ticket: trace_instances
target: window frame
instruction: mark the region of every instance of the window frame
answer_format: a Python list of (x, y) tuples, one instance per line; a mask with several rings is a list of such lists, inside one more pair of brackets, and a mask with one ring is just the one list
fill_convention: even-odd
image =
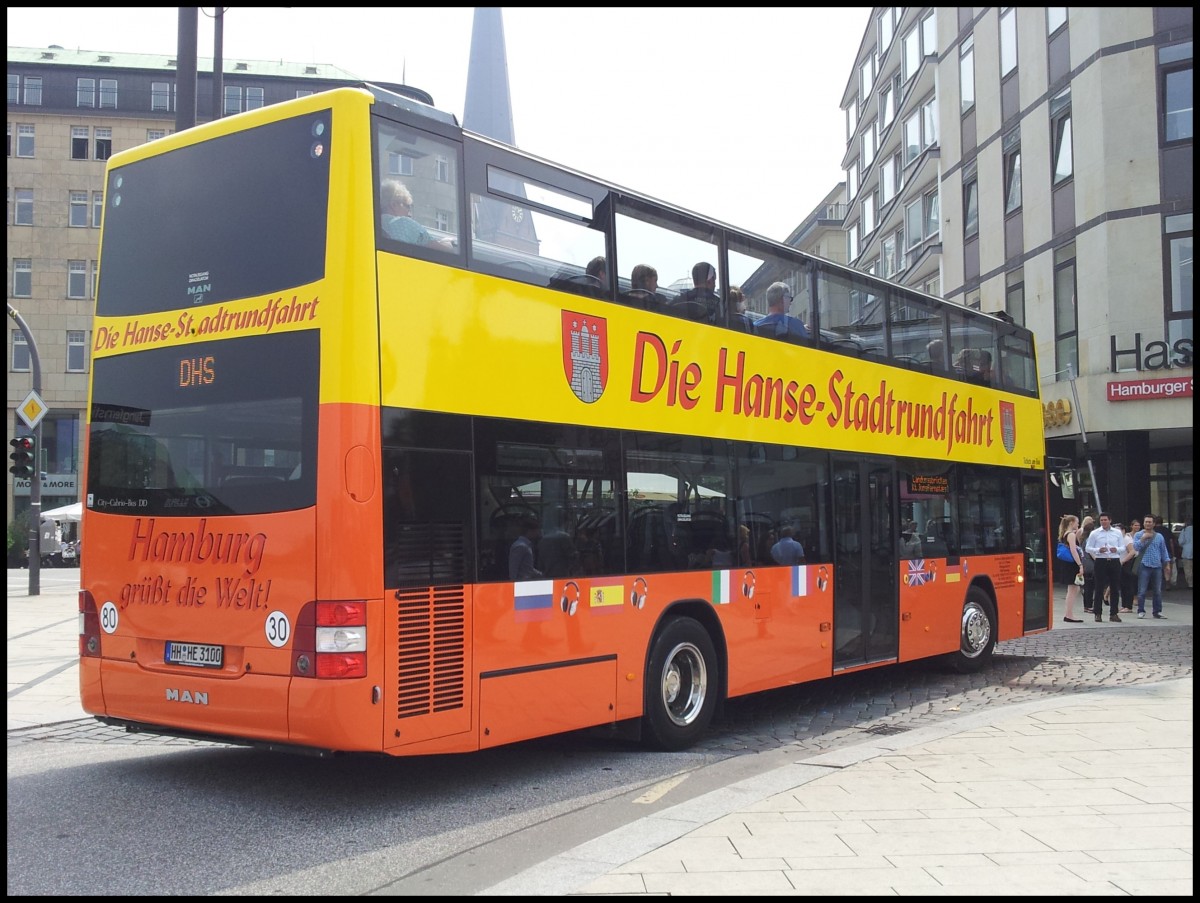
[[(1163, 216), (1164, 292), (1164, 310), (1168, 343), (1173, 346), (1178, 339), (1193, 340), (1194, 330), (1192, 324), (1194, 316), (1193, 284), (1183, 285), (1184, 273), (1191, 274), (1194, 258), (1193, 212)], [(1183, 252), (1185, 248), (1191, 256), (1185, 257)]]
[(940, 202), (938, 189), (934, 190), (925, 194), (923, 198), (923, 204), (925, 212), (925, 218), (924, 239), (940, 236)]
[[(1051, 143), (1051, 161), (1052, 187), (1056, 187), (1073, 179), (1073, 144), (1071, 116), (1071, 90), (1069, 86), (1051, 99), (1049, 106)], [(1067, 169), (1063, 171), (1059, 170), (1065, 150)]]
[(86, 300), (88, 288), (87, 281), (88, 269), (87, 260), (68, 260), (66, 298), (73, 300)]
[(99, 108), (104, 109), (118, 109), (118, 79), (99, 78), (98, 83)]
[[(11, 330), (11, 349), (10, 372), (30, 372), (32, 355), (24, 334), (20, 328)], [(23, 357), (23, 366), (19, 359)]]
[(1005, 302), (1005, 310), (1016, 325), (1024, 327), (1026, 319), (1026, 301), (1025, 297), (1023, 268), (1019, 268), (1006, 273)]
[(93, 132), (95, 153), (93, 158), (98, 161), (106, 161), (111, 157), (113, 152), (112, 142), (113, 129), (110, 127), (94, 127)]
[(977, 237), (979, 232), (979, 206), (980, 202), (978, 180), (978, 175), (975, 171), (964, 175), (963, 184), (963, 235), (965, 240)]
[(230, 85), (226, 84), (224, 88), (222, 102), (222, 116), (233, 115), (242, 112), (242, 87), (237, 85)]
[(166, 81), (152, 81), (151, 85), (150, 108), (151, 112), (172, 112), (174, 105), (174, 82)]
[(87, 228), (89, 224), (89, 200), (87, 191), (69, 190), (68, 228)]
[(32, 298), (32, 258), (13, 258), (13, 266), (11, 291), (14, 298)]
[(1004, 185), (1004, 212), (1006, 216), (1019, 211), (1023, 204), (1020, 131), (1018, 127), (1004, 137), (1002, 143), (1002, 158)]
[(17, 123), (16, 157), (21, 158), (34, 158), (36, 147), (36, 130), (34, 124), (22, 123)]
[[(1071, 242), (1054, 250), (1053, 285), (1053, 312), (1055, 381), (1064, 381), (1079, 375), (1078, 320), (1078, 278), (1075, 242)], [(1070, 299), (1064, 299), (1060, 294), (1064, 278), (1070, 278)], [(1069, 312), (1071, 321), (1068, 328), (1064, 322)]]
[(999, 55), (1000, 77), (1002, 82), (1017, 70), (1018, 64), (1018, 55), (1016, 13), (1016, 7), (1001, 8), (999, 19)]
[(96, 79), (89, 77), (76, 77), (76, 104), (77, 108), (95, 108), (96, 104)]
[(43, 78), (40, 76), (24, 76), (23, 102), (25, 105), (38, 106), (42, 106)]
[(34, 212), (34, 188), (14, 188), (13, 225), (31, 227), (35, 225)]
[(861, 203), (861, 215), (860, 219), (862, 230), (862, 238), (865, 244), (867, 237), (873, 234), (878, 225), (878, 214), (876, 202), (876, 195), (873, 190), (864, 194)]
[(89, 160), (91, 156), (91, 129), (86, 126), (71, 126), (70, 141), (70, 160)]
[(974, 64), (974, 35), (970, 34), (964, 39), (959, 49), (959, 78), (960, 100), (960, 115), (965, 116), (974, 109), (976, 101), (976, 90)]
[[(85, 330), (66, 330), (66, 357), (65, 364), (67, 373), (87, 373), (87, 335)], [(78, 358), (78, 362), (74, 363), (74, 358)]]
[(864, 174), (873, 164), (877, 151), (877, 120), (872, 120), (863, 130), (860, 136), (860, 159)]
[[(1159, 104), (1161, 109), (1160, 126), (1160, 141), (1163, 147), (1191, 143), (1194, 137), (1194, 91), (1192, 78), (1193, 62), (1193, 42), (1189, 40), (1157, 48)], [(1186, 76), (1186, 86), (1191, 89), (1187, 100), (1192, 106), (1178, 105), (1176, 109), (1171, 108), (1171, 86), (1174, 78)], [(1171, 125), (1172, 121), (1188, 123), (1188, 132), (1171, 138)]]
[[(904, 216), (904, 228), (906, 239), (906, 249), (913, 249), (924, 241), (925, 214), (924, 197), (920, 197), (905, 205)], [(913, 219), (915, 214), (915, 223)]]

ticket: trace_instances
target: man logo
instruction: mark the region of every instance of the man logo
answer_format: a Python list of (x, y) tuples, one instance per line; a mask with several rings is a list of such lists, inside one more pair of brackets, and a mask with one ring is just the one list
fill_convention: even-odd
[(207, 706), (209, 703), (209, 696), (208, 692), (182, 690), (175, 688), (167, 688), (165, 692), (167, 701)]
[(1013, 403), (1001, 401), (999, 407), (1002, 439), (1004, 448), (1009, 454), (1013, 453), (1015, 446), (1016, 423), (1015, 418), (1015, 407)]
[(607, 319), (564, 310), (562, 314), (562, 347), (564, 372), (569, 388), (580, 401), (590, 404), (599, 400), (605, 389), (608, 373), (607, 336)]

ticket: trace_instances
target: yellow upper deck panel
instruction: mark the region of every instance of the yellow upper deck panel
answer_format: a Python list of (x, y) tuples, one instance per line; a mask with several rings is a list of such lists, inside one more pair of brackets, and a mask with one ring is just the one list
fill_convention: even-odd
[(727, 330), (383, 253), (379, 253), (382, 403), (390, 406), (653, 431), (1023, 467), (1042, 467), (1044, 455), (1041, 408), (1036, 399)]

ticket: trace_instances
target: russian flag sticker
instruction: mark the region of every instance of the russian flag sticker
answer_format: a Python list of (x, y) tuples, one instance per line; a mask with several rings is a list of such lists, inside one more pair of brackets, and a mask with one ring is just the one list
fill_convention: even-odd
[(808, 593), (808, 583), (807, 566), (794, 566), (792, 569), (792, 589), (791, 591), (793, 596), (806, 596)]
[(553, 581), (527, 581), (514, 584), (514, 599), (515, 619), (520, 622), (547, 620), (551, 617), (553, 605)]

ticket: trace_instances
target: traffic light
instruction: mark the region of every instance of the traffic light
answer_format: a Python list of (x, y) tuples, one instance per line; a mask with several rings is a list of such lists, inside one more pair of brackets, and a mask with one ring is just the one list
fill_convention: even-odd
[(9, 441), (13, 451), (9, 456), (13, 463), (9, 470), (16, 478), (32, 479), (34, 462), (34, 440), (31, 436), (15, 437)]

